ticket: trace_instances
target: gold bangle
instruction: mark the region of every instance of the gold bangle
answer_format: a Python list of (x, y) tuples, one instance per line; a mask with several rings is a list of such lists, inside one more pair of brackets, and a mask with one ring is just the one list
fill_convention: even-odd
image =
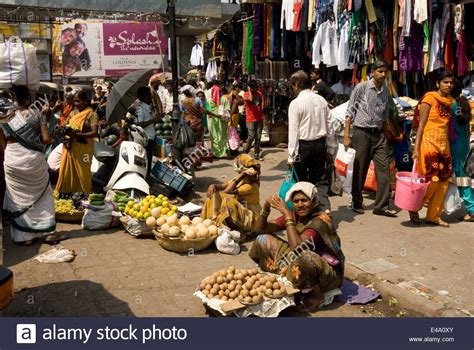
[(260, 216), (267, 217), (270, 215), (270, 211), (269, 211), (262, 209), (260, 212)]

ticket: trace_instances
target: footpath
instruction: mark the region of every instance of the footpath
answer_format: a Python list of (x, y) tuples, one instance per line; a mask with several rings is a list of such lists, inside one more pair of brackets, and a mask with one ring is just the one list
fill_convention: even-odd
[[(50, 246), (37, 244), (30, 247), (21, 247), (13, 244), (8, 236), (8, 227), (4, 227), (3, 248), (3, 264), (13, 270), (15, 275), (15, 299), (3, 313), (4, 316), (155, 316), (198, 317), (207, 315), (205, 308), (192, 294), (201, 279), (214, 271), (232, 265), (248, 269), (254, 265), (247, 255), (251, 242), (242, 245), (242, 252), (236, 256), (221, 255), (213, 248), (192, 256), (180, 255), (162, 250), (156, 241), (149, 239), (135, 239), (119, 229), (95, 232), (82, 231), (79, 226), (60, 224), (57, 229), (68, 231), (71, 238), (62, 243), (64, 247), (76, 250), (77, 256), (73, 263), (43, 264), (33, 260), (34, 256), (49, 250)], [(331, 198), (333, 213), (346, 257), (346, 277), (381, 292), (382, 300), (365, 307), (342, 305), (332, 305), (312, 315), (317, 317), (404, 316), (470, 316), (474, 313), (473, 284), (473, 223), (458, 222), (463, 213), (445, 219), (452, 224), (450, 229), (427, 226), (415, 227), (410, 223), (407, 212), (401, 212), (397, 219), (375, 216), (371, 212), (372, 197), (369, 193), (364, 203), (368, 211), (360, 216), (348, 209), (348, 196)], [(261, 202), (279, 190), (286, 168), (286, 150), (265, 148), (263, 154), (261, 185)], [(227, 181), (235, 175), (231, 160), (218, 160), (196, 173), (197, 185), (193, 198), (196, 203), (202, 202), (209, 184)], [(403, 288), (399, 284), (411, 285), (411, 290)]]

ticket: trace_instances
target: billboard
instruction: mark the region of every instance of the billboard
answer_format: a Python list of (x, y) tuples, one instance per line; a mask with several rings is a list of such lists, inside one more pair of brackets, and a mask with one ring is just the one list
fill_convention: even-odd
[(122, 76), (131, 71), (141, 69), (158, 69), (163, 68), (163, 57), (168, 53), (168, 41), (164, 38), (161, 23), (149, 22), (125, 22), (111, 23), (83, 22), (73, 22), (61, 25), (59, 31), (56, 27), (55, 34), (56, 38), (55, 53), (55, 74), (62, 74), (65, 78), (76, 77), (111, 77)]

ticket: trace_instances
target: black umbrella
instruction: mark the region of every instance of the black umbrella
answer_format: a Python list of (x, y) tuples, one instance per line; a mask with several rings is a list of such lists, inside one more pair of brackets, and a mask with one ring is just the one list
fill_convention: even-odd
[(137, 99), (137, 90), (141, 87), (148, 86), (150, 78), (154, 74), (154, 70), (138, 70), (130, 73), (121, 78), (113, 87), (107, 98), (106, 113), (106, 119), (110, 125), (111, 124), (125, 117), (126, 114), (129, 108)]

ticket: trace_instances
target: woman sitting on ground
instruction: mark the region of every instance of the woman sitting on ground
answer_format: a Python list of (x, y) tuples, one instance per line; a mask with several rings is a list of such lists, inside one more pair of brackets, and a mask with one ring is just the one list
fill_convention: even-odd
[(48, 168), (44, 155), (45, 145), (52, 143), (52, 138), (49, 132), (47, 120), (50, 112), (49, 107), (45, 107), (41, 112), (33, 108), (29, 108), (33, 101), (32, 96), (27, 86), (17, 86), (12, 88), (18, 106), (7, 123), (2, 125), (0, 136), (6, 138), (6, 145), (4, 165), (6, 186), (4, 208), (10, 221), (10, 232), (12, 238), (15, 242), (30, 246), (36, 238), (45, 237), (46, 242), (55, 242), (68, 237), (64, 235), (56, 234), (55, 210), (52, 190), (49, 180)]
[[(286, 276), (293, 284), (297, 288), (303, 292), (304, 297), (301, 309), (308, 312), (314, 312), (322, 303), (324, 293), (340, 287), (343, 281), (344, 269), (344, 255), (341, 249), (340, 239), (335, 230), (328, 215), (317, 210), (318, 205), (317, 190), (313, 184), (306, 182), (299, 182), (292, 187), (286, 196), (286, 201), (292, 200), (294, 212), (289, 209), (281, 198), (276, 195), (271, 196), (265, 203), (258, 219), (256, 228), (261, 234), (256, 239), (249, 253), (250, 257), (265, 271)], [(271, 222), (266, 222), (272, 207), (280, 212), (282, 216)]]
[(239, 175), (228, 182), (218, 185), (213, 184), (209, 186), (206, 199), (201, 216), (204, 219), (212, 219), (216, 221), (218, 226), (225, 225), (233, 229), (239, 230), (242, 234), (247, 234), (255, 232), (256, 225), (260, 208), (259, 186), (260, 166), (259, 162), (246, 154), (242, 154), (235, 159), (234, 166)]

